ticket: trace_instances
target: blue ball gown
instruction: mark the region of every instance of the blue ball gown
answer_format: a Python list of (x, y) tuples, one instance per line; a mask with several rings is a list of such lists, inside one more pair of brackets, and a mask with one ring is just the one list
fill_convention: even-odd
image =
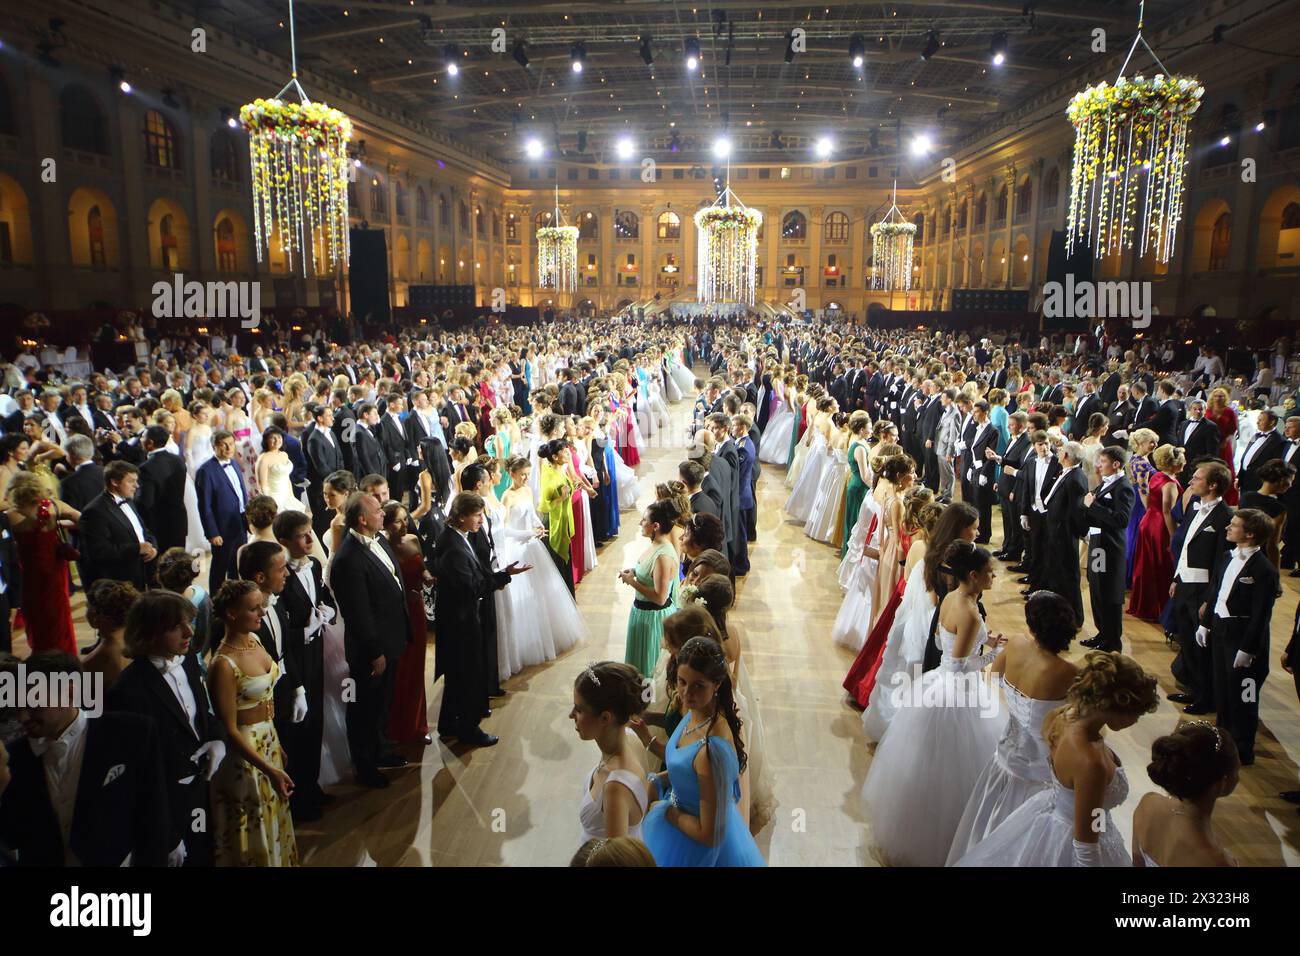
[[(659, 866), (708, 867), (762, 867), (766, 864), (736, 805), (740, 795), (738, 758), (731, 744), (717, 737), (708, 737), (707, 742), (711, 770), (718, 792), (715, 806), (727, 808), (716, 814), (713, 846), (707, 846), (692, 839), (668, 821), (666, 815), (671, 802), (664, 800), (655, 803), (646, 817), (642, 829), (644, 841)], [(703, 740), (698, 740), (679, 749), (679, 740), (690, 721), (681, 720), (666, 745), (665, 759), (673, 794), (672, 799), (684, 814), (699, 816), (700, 808), (700, 781), (693, 764)]]

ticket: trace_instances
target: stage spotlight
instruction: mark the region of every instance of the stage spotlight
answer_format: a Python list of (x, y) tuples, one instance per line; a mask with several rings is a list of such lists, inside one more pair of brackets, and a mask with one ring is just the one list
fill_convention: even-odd
[(640, 37), (639, 44), (639, 54), (644, 63), (648, 66), (654, 65), (651, 36), (647, 34)]
[(991, 46), (992, 61), (995, 66), (1000, 66), (1005, 62), (1007, 50), (1007, 35), (1004, 31), (993, 35)]
[(865, 58), (865, 43), (863, 37), (859, 34), (855, 34), (852, 38), (849, 45), (849, 53), (852, 65), (855, 69), (860, 69), (864, 66)]
[(933, 146), (932, 141), (928, 134), (922, 133), (913, 137), (911, 144), (911, 151), (914, 156), (922, 156), (930, 152)]
[(698, 68), (700, 56), (700, 48), (698, 39), (694, 37), (687, 37), (684, 42), (684, 52), (687, 69), (693, 71)]
[(930, 29), (927, 33), (925, 45), (921, 53), (921, 58), (927, 61), (931, 59), (941, 46), (938, 32)]
[(521, 40), (514, 44), (512, 55), (513, 59), (522, 67), (526, 69), (529, 65), (529, 59), (526, 53), (526, 44)]
[(116, 66), (110, 68), (110, 75), (115, 84), (123, 94), (130, 94), (132, 91), (132, 87), (125, 77), (125, 72), (123, 68)]
[(815, 151), (818, 157), (822, 159), (828, 159), (833, 152), (834, 146), (833, 141), (828, 137), (820, 137), (815, 144)]
[(795, 57), (794, 42), (794, 38), (793, 31), (789, 31), (786, 37), (786, 44), (784, 56), (784, 62), (788, 64), (793, 62)]
[(1262, 132), (1266, 128), (1266, 124), (1261, 120), (1254, 127), (1256, 132)]
[(631, 138), (625, 136), (618, 139), (616, 146), (616, 153), (620, 159), (626, 160), (632, 157), (634, 150), (634, 144)]
[(228, 107), (221, 107), (219, 111), (222, 119), (229, 128), (238, 128), (239, 123), (232, 109)]
[(448, 45), (444, 47), (444, 58), (448, 75), (453, 76), (457, 76), (459, 72), (459, 67), (457, 61), (459, 52), (454, 45)]
[(712, 152), (714, 156), (720, 159), (726, 159), (730, 154), (732, 145), (730, 140), (726, 136), (721, 136), (714, 141), (712, 148)]
[(585, 45), (580, 41), (573, 44), (571, 48), (571, 67), (573, 72), (577, 73), (581, 73), (583, 69), (583, 62), (586, 56)]
[(543, 155), (544, 149), (540, 140), (535, 137), (530, 137), (525, 144), (525, 152), (529, 159), (538, 159)]
[(1219, 145), (1222, 147), (1227, 147), (1230, 143), (1232, 138), (1228, 135), (1224, 135), (1219, 141)]

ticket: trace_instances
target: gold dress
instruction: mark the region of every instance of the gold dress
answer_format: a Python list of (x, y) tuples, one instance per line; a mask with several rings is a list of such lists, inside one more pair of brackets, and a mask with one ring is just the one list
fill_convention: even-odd
[(902, 562), (904, 555), (902, 548), (900, 520), (902, 513), (901, 499), (894, 485), (882, 479), (880, 485), (884, 487), (883, 493), (877, 496), (881, 508), (878, 568), (874, 586), (871, 620), (873, 626), (890, 601), (902, 575)]
[[(219, 866), (287, 867), (300, 865), (289, 804), (279, 796), (269, 778), (231, 747), (213, 780), (211, 794), (214, 819), (215, 863)], [(230, 665), (236, 676), (236, 708), (246, 710), (272, 701), (274, 686), (281, 673), (279, 664), (273, 661), (269, 673), (253, 676), (245, 675), (233, 659), (226, 654), (217, 654)], [(269, 763), (279, 769), (284, 770), (286, 761), (273, 721), (267, 720), (238, 727), (246, 743)]]

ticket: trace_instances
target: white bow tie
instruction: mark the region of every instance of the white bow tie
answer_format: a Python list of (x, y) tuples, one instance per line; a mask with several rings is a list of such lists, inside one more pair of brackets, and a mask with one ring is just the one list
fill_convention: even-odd
[(267, 596), (266, 605), (268, 609), (276, 606), (279, 596), (274, 594), (272, 594)]
[(310, 567), (310, 558), (305, 557), (301, 559), (290, 561), (289, 565), (296, 573)]
[(159, 672), (164, 676), (168, 675), (177, 669), (183, 667), (184, 661), (184, 656), (177, 656), (164, 660), (159, 668)]
[(37, 738), (28, 740), (34, 756), (41, 757), (47, 754), (57, 762), (62, 762), (67, 756), (69, 749), (68, 741), (62, 739)]

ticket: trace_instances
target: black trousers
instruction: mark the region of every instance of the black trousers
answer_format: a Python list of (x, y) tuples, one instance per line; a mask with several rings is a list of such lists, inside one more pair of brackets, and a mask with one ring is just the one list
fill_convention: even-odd
[(737, 575), (743, 575), (748, 573), (750, 569), (750, 563), (748, 555), (748, 541), (744, 519), (744, 510), (737, 508), (737, 520), (740, 524), (739, 534), (734, 535), (732, 539), (728, 542), (729, 546), (728, 556), (731, 563), (733, 572)]
[(1000, 507), (1003, 529), (1003, 553), (1012, 558), (1018, 558), (1022, 553), (1024, 547), (1023, 540), (1023, 532), (1019, 523), (1019, 517), (1015, 504), (1008, 500), (1008, 495), (1001, 495)]
[(1045, 553), (1045, 587), (1059, 594), (1069, 602), (1074, 611), (1076, 624), (1081, 627), (1084, 622), (1079, 563), (1079, 539), (1064, 530), (1054, 531), (1048, 528), (1049, 538)]
[(739, 511), (744, 529), (747, 543), (755, 542), (757, 538), (756, 523), (756, 507), (742, 508)]
[(977, 536), (980, 541), (987, 541), (991, 538), (992, 512), (995, 495), (995, 485), (991, 482), (982, 487), (978, 485), (979, 476), (977, 475), (974, 483), (974, 504), (979, 514), (978, 531)]
[(0, 593), (0, 652), (10, 653), (12, 649), (11, 613), (10, 592), (8, 588), (4, 593)]
[(1259, 701), (1267, 674), (1270, 650), (1266, 643), (1259, 651), (1250, 667), (1237, 669), (1233, 665), (1237, 652), (1241, 649), (1240, 628), (1241, 622), (1216, 617), (1211, 626), (1209, 644), (1212, 666), (1214, 698), (1218, 726), (1224, 728), (1232, 737), (1243, 760), (1253, 759), (1255, 741), (1258, 725)]
[(397, 660), (388, 658), (383, 675), (371, 676), (370, 661), (349, 659), (350, 672), (355, 682), (355, 700), (348, 702), (346, 714), (347, 734), (353, 767), (358, 774), (378, 772), (377, 762), (386, 750), (384, 736), (397, 670)]
[(329, 548), (329, 538), (328, 531), (331, 524), (331, 511), (325, 503), (323, 496), (322, 485), (318, 483), (311, 483), (308, 487), (308, 500), (311, 512), (313, 530), (327, 552)]
[(1119, 575), (1122, 581), (1125, 555), (1108, 552), (1090, 539), (1087, 557), (1090, 608), (1100, 641), (1100, 649), (1110, 651), (1120, 651), (1122, 647), (1123, 615), (1124, 610), (1123, 587), (1119, 588), (1119, 599), (1115, 599), (1114, 576)]
[(1287, 509), (1287, 521), (1284, 531), (1281, 550), (1281, 567), (1285, 569), (1300, 565), (1300, 509)]
[(238, 549), (245, 543), (246, 535), (223, 534), (222, 539), (223, 543), (220, 547), (212, 546), (209, 579), (209, 594), (216, 595), (225, 579), (238, 579), (237, 566)]
[(308, 708), (307, 717), (300, 723), (291, 725), (285, 744), (288, 774), (295, 783), (295, 790), (291, 798), (291, 807), (317, 805), (322, 792), (318, 782), (320, 772), (323, 731), (324, 693), (323, 653), (324, 634), (323, 629), (317, 631), (313, 640), (305, 645), (301, 654), (302, 668), (300, 678), (305, 691)]
[(502, 694), (498, 669), (497, 626), (495, 598), (491, 596), (482, 600), (480, 607), (480, 615), (482, 642), (481, 649), (481, 658), (483, 662), (483, 673), (486, 683), (486, 692), (489, 697)]
[(931, 490), (937, 493), (940, 485), (940, 472), (938, 458), (932, 442), (930, 448), (923, 448), (924, 465), (922, 483)]
[(1209, 584), (1193, 584), (1176, 582), (1173, 600), (1172, 618), (1180, 649), (1179, 655), (1172, 664), (1172, 674), (1199, 703), (1209, 705), (1214, 699), (1212, 664), (1209, 650), (1198, 645), (1195, 639), (1195, 632), (1200, 625), (1199, 608), (1204, 596), (1209, 590)]
[(1039, 588), (1046, 587), (1047, 570), (1049, 561), (1048, 548), (1048, 529), (1046, 515), (1031, 511), (1029, 515), (1029, 530), (1027, 534), (1025, 565), (1028, 569), (1028, 575), (1031, 587)]

